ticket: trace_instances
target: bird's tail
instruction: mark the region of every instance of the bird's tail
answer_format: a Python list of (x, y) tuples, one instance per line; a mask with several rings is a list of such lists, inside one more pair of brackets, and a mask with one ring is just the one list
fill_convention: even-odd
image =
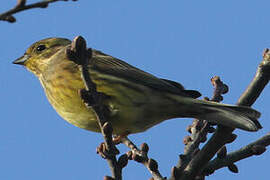
[(185, 109), (185, 117), (194, 117), (194, 118), (206, 120), (214, 123), (219, 124), (230, 127), (237, 128), (248, 131), (256, 131), (262, 128), (262, 127), (257, 119), (260, 117), (260, 112), (257, 111), (249, 107), (244, 106), (240, 106), (225, 104), (218, 103), (209, 101), (205, 101), (196, 99), (188, 98), (184, 98), (185, 100), (180, 102), (184, 102), (188, 104), (188, 109)]

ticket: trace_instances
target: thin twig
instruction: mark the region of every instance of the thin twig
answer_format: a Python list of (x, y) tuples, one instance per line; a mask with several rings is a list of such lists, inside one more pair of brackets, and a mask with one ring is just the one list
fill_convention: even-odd
[(232, 152), (228, 154), (223, 158), (218, 158), (218, 157), (209, 162), (205, 168), (204, 171), (208, 172), (212, 171), (213, 172), (218, 169), (229, 166), (230, 165), (236, 162), (246, 158), (250, 157), (254, 155), (259, 155), (266, 151), (266, 147), (270, 145), (270, 133), (267, 134), (254, 142), (251, 143), (247, 145), (236, 151)]
[[(191, 135), (186, 137), (184, 140), (185, 147), (183, 155), (180, 155), (178, 163), (174, 170), (170, 179), (172, 180), (179, 177), (181, 175), (188, 164), (192, 159), (199, 151), (199, 145), (207, 140), (207, 135), (208, 133), (212, 133), (216, 130), (206, 121), (202, 120), (194, 119), (192, 123), (193, 124), (188, 127), (188, 131), (192, 134)], [(213, 95), (210, 101), (219, 102), (223, 100), (223, 98), (222, 94), (224, 94), (228, 92), (228, 86), (222, 82), (218, 76), (214, 76), (216, 77), (211, 78), (211, 82), (214, 88)], [(210, 100), (207, 98), (205, 98), (205, 100)]]
[[(108, 163), (112, 173), (112, 178), (116, 180), (122, 180), (122, 171), (123, 165), (120, 166), (116, 159), (116, 155), (119, 151), (116, 148), (112, 140), (112, 132), (113, 132), (111, 124), (106, 120), (106, 114), (107, 110), (103, 103), (103, 99), (107, 97), (103, 94), (96, 91), (96, 85), (92, 81), (90, 75), (88, 71), (88, 65), (91, 64), (92, 50), (86, 48), (86, 41), (80, 36), (76, 36), (72, 42), (71, 46), (67, 49), (66, 53), (68, 58), (78, 64), (80, 71), (81, 69), (82, 78), (84, 82), (85, 86), (85, 90), (81, 90), (81, 96), (85, 103), (88, 108), (92, 108), (96, 114), (97, 120), (104, 138), (105, 142), (105, 149), (102, 144), (99, 149), (106, 159)], [(107, 176), (106, 178), (111, 178)]]
[(140, 149), (130, 140), (126, 137), (123, 137), (120, 141), (132, 150), (127, 153), (130, 160), (133, 160), (142, 164), (146, 167), (151, 174), (154, 180), (165, 180), (160, 173), (158, 169), (158, 164), (154, 159), (148, 158), (148, 154), (149, 148), (147, 144), (145, 143), (142, 144)]
[(132, 152), (137, 154), (140, 155), (141, 155), (141, 151), (128, 137), (125, 137), (121, 138), (121, 143), (125, 145), (129, 148), (130, 148)]
[[(206, 165), (212, 158), (220, 148), (224, 146), (232, 136), (232, 132), (234, 129), (222, 126), (218, 126), (216, 131), (204, 147), (203, 147), (201, 151), (197, 153), (195, 157), (189, 163), (180, 179), (183, 180), (187, 180), (194, 179), (196, 175), (200, 174), (202, 170)], [(251, 106), (259, 96), (269, 80), (270, 70), (270, 54), (269, 49), (265, 50), (263, 55), (263, 59), (258, 68), (256, 74), (254, 78), (250, 84), (247, 89), (239, 99), (237, 103), (238, 105), (242, 105)]]
[[(187, 155), (188, 155), (194, 152), (194, 150), (198, 149), (200, 143), (205, 142), (207, 137), (206, 137), (208, 132), (211, 131), (212, 131), (212, 129), (210, 130), (210, 125), (207, 121), (198, 120), (194, 120), (192, 126), (190, 130), (191, 134), (190, 138), (191, 136), (192, 141), (186, 145), (184, 154)], [(210, 101), (219, 102), (220, 102), (224, 99), (223, 98), (222, 94), (224, 94), (228, 92), (228, 86), (222, 82), (218, 76), (214, 76), (216, 77), (211, 78), (211, 82), (214, 88), (213, 95)], [(207, 100), (207, 99), (208, 98), (204, 99)]]
[(243, 105), (250, 106), (254, 103), (261, 93), (265, 87), (268, 83), (270, 78), (270, 53), (269, 49), (265, 49), (263, 53), (263, 59), (259, 65), (259, 66), (255, 75), (255, 76), (252, 81), (244, 92), (239, 99), (237, 103), (239, 105)]
[[(269, 81), (270, 75), (270, 53), (269, 49), (265, 49), (263, 53), (263, 59), (260, 64), (254, 78), (243, 94), (242, 94), (237, 103), (239, 105), (249, 105), (249, 106), (253, 104), (259, 96), (262, 91)], [(233, 163), (256, 154), (256, 150), (254, 150), (254, 146), (257, 150), (261, 151), (266, 148), (265, 147), (269, 145), (270, 138), (270, 134), (268, 132), (268, 134), (264, 136), (256, 141), (234, 152), (228, 154), (225, 158), (221, 160), (217, 158), (209, 162), (204, 171), (213, 171), (222, 167), (224, 167), (230, 165), (230, 162)], [(260, 146), (257, 145), (262, 145)]]
[[(26, 0), (17, 0), (17, 5), (15, 6), (11, 9), (5, 12), (0, 14), (0, 20), (5, 21), (12, 23), (16, 22), (16, 18), (13, 15), (19, 12), (24, 11), (29, 9), (40, 8), (47, 8), (50, 3), (53, 3), (59, 1), (69, 1), (67, 0), (48, 0), (42, 1), (35, 3), (30, 4), (28, 5), (24, 5), (26, 4)], [(75, 1), (77, 0), (72, 0)]]

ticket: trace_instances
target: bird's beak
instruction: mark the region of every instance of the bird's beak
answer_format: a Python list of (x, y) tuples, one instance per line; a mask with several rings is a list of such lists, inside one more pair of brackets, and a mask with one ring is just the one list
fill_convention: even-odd
[(12, 62), (13, 64), (24, 65), (25, 65), (25, 62), (31, 57), (29, 55), (25, 54), (23, 56), (19, 58)]

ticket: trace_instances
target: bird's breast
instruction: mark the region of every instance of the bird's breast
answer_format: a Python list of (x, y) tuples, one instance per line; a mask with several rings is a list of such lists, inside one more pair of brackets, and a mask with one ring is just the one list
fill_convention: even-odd
[(61, 117), (70, 123), (78, 127), (86, 129), (93, 131), (100, 131), (97, 125), (96, 118), (94, 114), (92, 109), (88, 109), (83, 102), (78, 92), (85, 87), (81, 78), (79, 70), (74, 66), (67, 66), (69, 67), (55, 68), (54, 67), (54, 71), (50, 70), (47, 74), (45, 72), (40, 78), (41, 83), (45, 91), (47, 97), (49, 101), (53, 107)]

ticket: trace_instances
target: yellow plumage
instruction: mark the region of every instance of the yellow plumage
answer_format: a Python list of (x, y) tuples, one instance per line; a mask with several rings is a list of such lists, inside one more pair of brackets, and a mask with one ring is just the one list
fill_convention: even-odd
[[(225, 125), (250, 131), (255, 131), (262, 127), (257, 120), (260, 113), (250, 108), (202, 101), (196, 99), (200, 94), (196, 91), (190, 91), (186, 90), (179, 84), (172, 81), (160, 79), (152, 75), (134, 67), (120, 60), (105, 54), (94, 49), (91, 61), (88, 67), (92, 80), (96, 85), (97, 91), (105, 94), (107, 98), (103, 102), (109, 110), (109, 120), (113, 126), (114, 133), (119, 135), (133, 133), (141, 132), (165, 120), (178, 117), (189, 117), (202, 118), (207, 120)], [(13, 63), (23, 65), (38, 77), (44, 89), (49, 101), (57, 112), (66, 120), (70, 123), (78, 127), (96, 132), (100, 132), (93, 110), (86, 108), (78, 92), (85, 87), (84, 86), (78, 66), (67, 58), (65, 51), (71, 42), (69, 40), (61, 38), (48, 38), (35, 43), (29, 47), (25, 54)]]

